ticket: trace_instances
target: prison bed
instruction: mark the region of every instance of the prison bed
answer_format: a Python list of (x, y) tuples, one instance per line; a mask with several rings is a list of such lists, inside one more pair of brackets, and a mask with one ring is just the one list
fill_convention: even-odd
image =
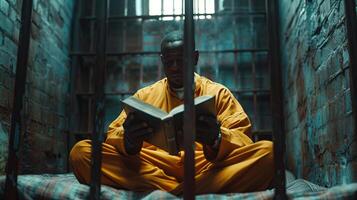
[[(41, 199), (62, 199), (66, 200), (75, 199), (85, 199), (89, 193), (89, 186), (82, 184), (80, 184), (72, 173), (66, 174), (52, 174), (30, 175), (22, 175), (18, 176), (18, 188), (20, 199), (30, 200)], [(287, 180), (287, 193), (290, 198), (295, 199), (356, 199), (357, 183), (327, 188), (322, 187), (302, 179), (295, 179), (290, 176)], [(118, 199), (143, 199), (147, 200), (166, 199), (183, 199), (163, 191), (157, 190), (150, 192), (136, 192), (113, 188), (108, 186), (101, 186), (101, 199), (105, 200)], [(203, 200), (215, 199), (272, 199), (274, 194), (273, 190), (259, 191), (261, 192), (243, 193), (215, 194), (208, 194), (196, 196), (196, 199), (205, 199)], [(0, 176), (0, 198), (1, 200), (4, 194), (5, 182), (5, 176)]]

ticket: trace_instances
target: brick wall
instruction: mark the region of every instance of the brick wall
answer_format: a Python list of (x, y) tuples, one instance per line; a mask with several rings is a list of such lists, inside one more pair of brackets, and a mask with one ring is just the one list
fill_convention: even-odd
[[(68, 119), (67, 108), (69, 104), (68, 100), (70, 64), (69, 54), (70, 44), (70, 31), (73, 5), (73, 1), (67, 0), (33, 0), (33, 10), (28, 70), (27, 75), (26, 92), (24, 102), (25, 132), (22, 137), (20, 155), (20, 173), (53, 172), (62, 172), (66, 170), (67, 160), (67, 151), (66, 136), (68, 129)], [(17, 47), (20, 24), (21, 0), (0, 0), (0, 103), (0, 120), (7, 132), (9, 131), (10, 121), (10, 114), (12, 108)], [(0, 169), (0, 174), (4, 173), (4, 169)]]
[(349, 83), (349, 62), (343, 0), (306, 0), (302, 1), (294, 0), (281, 0), (280, 5), (280, 17), (283, 69), (284, 110), (285, 114), (285, 130), (287, 142), (287, 165), (298, 177), (307, 179), (324, 186), (329, 186), (351, 182), (357, 179), (356, 139), (353, 134), (350, 90)]

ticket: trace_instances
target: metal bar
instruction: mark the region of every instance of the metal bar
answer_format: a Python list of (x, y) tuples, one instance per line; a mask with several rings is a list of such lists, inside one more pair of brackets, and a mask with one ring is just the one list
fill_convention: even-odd
[(353, 0), (344, 0), (345, 6), (346, 22), (348, 41), (349, 52), (350, 66), (349, 71), (350, 69), (350, 87), (352, 106), (352, 111), (354, 119), (354, 134), (357, 135), (357, 25), (356, 6), (356, 2)]
[[(127, 16), (119, 16), (113, 15), (108, 17), (109, 22), (110, 21), (117, 20), (138, 19), (161, 19), (164, 17), (179, 17), (181, 18), (185, 16), (184, 14), (166, 14), (168, 15), (163, 14), (161, 15), (147, 15)], [(266, 12), (255, 11), (253, 12), (239, 11), (240, 12), (235, 12), (215, 13), (201, 13), (193, 14), (193, 16), (198, 16), (196, 17), (203, 16), (229, 16), (241, 15), (244, 16), (250, 15), (261, 16), (259, 15), (265, 16), (266, 14)], [(96, 17), (94, 16), (84, 16), (79, 19), (81, 20), (96, 20)]]
[[(261, 89), (243, 89), (241, 90), (229, 90), (233, 93), (242, 93), (240, 94), (247, 93), (259, 93), (256, 95), (270, 95), (271, 90)], [(133, 94), (137, 91), (118, 91), (114, 92), (104, 92), (105, 97), (106, 96), (119, 95), (128, 95)], [(79, 92), (75, 94), (78, 96), (92, 96), (95, 94), (92, 92)]]
[[(70, 80), (70, 110), (69, 108), (70, 113), (68, 114), (69, 118), (68, 122), (69, 126), (69, 132), (73, 132), (78, 129), (78, 121), (79, 123), (78, 114), (78, 106), (76, 96), (76, 80), (77, 78), (81, 79), (81, 76), (78, 76), (79, 71), (77, 66), (79, 65), (78, 59), (80, 58), (76, 57), (72, 59), (71, 58)], [(72, 51), (74, 50), (78, 50), (79, 48), (79, 33), (80, 29), (79, 22), (79, 17), (82, 12), (82, 8), (81, 0), (76, 0), (75, 3), (74, 10), (78, 11), (73, 18), (71, 24), (72, 33), (71, 34), (71, 47)], [(72, 143), (72, 135), (68, 134), (67, 147), (67, 161), (69, 160), (69, 151), (71, 147)], [(67, 162), (67, 171), (68, 173), (70, 170), (69, 162)]]
[(100, 199), (101, 177), (101, 166), (102, 156), (101, 151), (102, 147), (102, 143), (104, 140), (104, 119), (104, 102), (105, 104), (104, 95), (104, 84), (106, 61), (106, 57), (105, 52), (106, 48), (107, 16), (107, 0), (97, 0), (96, 3), (97, 26), (96, 37), (96, 65), (94, 69), (95, 83), (95, 93), (92, 106), (92, 113), (95, 117), (92, 117), (93, 130), (92, 141), (91, 177), (90, 188), (90, 195), (89, 199), (93, 199), (97, 200)]
[[(272, 130), (268, 129), (258, 129), (251, 132), (254, 134), (263, 134), (272, 133)], [(71, 133), (81, 135), (86, 135), (90, 136), (91, 134), (91, 132), (85, 131), (75, 131)]]
[[(237, 31), (238, 31), (237, 19), (235, 16), (232, 22), (233, 30), (233, 35), (234, 49), (237, 49), (238, 47), (238, 35)], [(239, 81), (238, 72), (238, 58), (237, 60), (238, 53), (236, 52), (234, 52), (234, 75), (235, 79), (234, 80), (234, 85), (236, 89), (238, 86), (238, 79)]]
[[(253, 52), (268, 52), (268, 49), (263, 48), (257, 49), (253, 49), (242, 49), (222, 50), (204, 50), (200, 51), (200, 54), (219, 53), (234, 53)], [(135, 52), (106, 52), (106, 56), (117, 56), (136, 55), (160, 55), (161, 52), (159, 51), (139, 51)], [(70, 56), (93, 56), (97, 55), (93, 52), (83, 52), (80, 51), (76, 52), (72, 52), (71, 51)]]
[(274, 199), (287, 199), (285, 184), (285, 164), (284, 160), (285, 144), (284, 126), (283, 109), (282, 107), (283, 103), (282, 99), (283, 95), (282, 90), (282, 75), (280, 61), (280, 53), (279, 26), (278, 22), (279, 18), (279, 12), (277, 2), (277, 0), (268, 0), (267, 8), (269, 35), (269, 52), (270, 54), (269, 61), (271, 68), (271, 94), (272, 110), (273, 130), (274, 152), (275, 174), (274, 180), (275, 184), (275, 190)]
[(185, 3), (184, 5), (185, 1), (183, 0), (181, 0), (181, 5), (182, 3), (181, 8), (181, 13), (180, 20), (184, 20), (183, 15), (184, 17), (185, 5), (184, 7)]
[(175, 0), (172, 0), (172, 6), (173, 4), (172, 9), (172, 14), (175, 14)]
[(271, 135), (272, 131), (273, 130), (267, 129), (258, 129), (251, 132), (254, 134), (265, 134), (270, 133)]
[(258, 113), (257, 108), (257, 94), (256, 89), (257, 91), (256, 76), (256, 67), (255, 63), (256, 61), (256, 57), (255, 53), (252, 53), (252, 71), (253, 87), (253, 91), (254, 89), (253, 96), (253, 105), (254, 125), (255, 123), (254, 128), (255, 130), (257, 126)]
[(184, 157), (184, 199), (189, 200), (195, 199), (195, 170), (194, 149), (195, 131), (196, 133), (195, 123), (194, 94), (195, 83), (194, 82), (194, 68), (193, 64), (194, 42), (194, 31), (193, 8), (193, 0), (185, 0), (185, 10), (184, 33), (184, 56), (185, 60), (184, 69), (184, 121), (184, 148), (185, 152)]
[(5, 199), (18, 199), (17, 184), (18, 167), (19, 157), (18, 150), (19, 152), (19, 144), (21, 136), (22, 129), (21, 122), (21, 116), (23, 105), (23, 97), (25, 92), (26, 78), (28, 59), (30, 38), (31, 24), (33, 0), (22, 1), (21, 18), (21, 25), (19, 35), (19, 40), (17, 56), (17, 60), (15, 82), (15, 86), (13, 104), (13, 109), (11, 117), (10, 139), (8, 147), (8, 159), (6, 167), (6, 176), (5, 195)]

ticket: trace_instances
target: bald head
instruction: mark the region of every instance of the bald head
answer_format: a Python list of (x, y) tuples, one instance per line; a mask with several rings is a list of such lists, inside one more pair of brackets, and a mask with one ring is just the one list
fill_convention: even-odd
[(182, 31), (174, 31), (164, 36), (164, 37), (161, 42), (161, 52), (162, 54), (165, 50), (173, 48), (178, 48), (183, 47), (184, 39), (184, 37)]

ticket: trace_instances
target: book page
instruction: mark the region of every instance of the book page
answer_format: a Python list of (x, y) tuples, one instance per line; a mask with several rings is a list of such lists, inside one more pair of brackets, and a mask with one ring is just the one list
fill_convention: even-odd
[[(196, 97), (194, 100), (194, 104), (196, 108), (196, 109), (196, 111), (213, 114), (216, 115), (215, 108), (209, 108), (213, 106), (215, 106), (214, 103), (214, 96), (207, 95), (203, 95), (203, 96)], [(169, 115), (172, 116), (184, 111), (184, 104), (181, 105), (176, 107), (169, 112)], [(208, 104), (205, 106), (201, 106), (199, 105), (204, 105), (202, 104)], [(197, 110), (198, 109), (199, 107), (199, 110)], [(207, 109), (206, 111), (204, 110)], [(213, 100), (213, 104), (212, 102)], [(212, 113), (213, 112), (215, 113)]]
[(144, 113), (155, 118), (162, 120), (169, 114), (165, 112), (160, 109), (142, 101), (132, 96), (122, 101), (124, 105), (124, 110), (128, 113), (135, 111), (142, 113)]

